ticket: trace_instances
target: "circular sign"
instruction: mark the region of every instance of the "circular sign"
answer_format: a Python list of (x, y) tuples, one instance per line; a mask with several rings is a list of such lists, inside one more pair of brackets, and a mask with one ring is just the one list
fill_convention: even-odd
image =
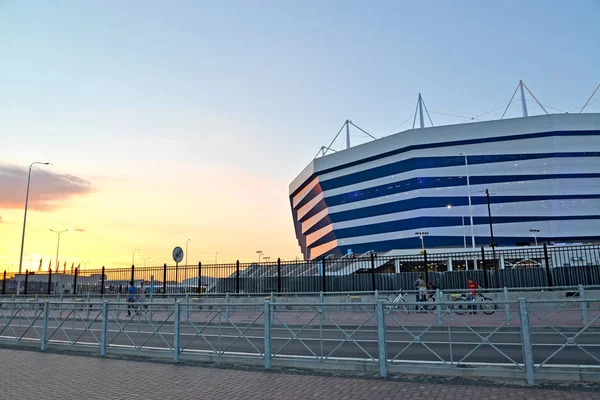
[(178, 246), (174, 248), (173, 253), (173, 258), (176, 263), (178, 263), (182, 261), (183, 259), (184, 253), (182, 248)]

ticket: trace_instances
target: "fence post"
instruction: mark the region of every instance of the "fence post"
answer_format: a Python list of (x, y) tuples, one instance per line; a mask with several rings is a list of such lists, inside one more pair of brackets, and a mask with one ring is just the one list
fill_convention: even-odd
[(52, 279), (52, 270), (50, 267), (48, 275), (48, 282), (47, 295), (49, 296), (51, 295)]
[(91, 297), (89, 292), (88, 292), (86, 300), (87, 306), (86, 305), (87, 311), (87, 313), (86, 314), (88, 319), (90, 318), (90, 314), (92, 306), (91, 301)]
[(3, 274), (3, 278), (2, 291), (2, 295), (4, 296), (6, 292), (6, 269)]
[(271, 309), (269, 301), (265, 301), (264, 310), (264, 349), (265, 369), (269, 369), (272, 367), (272, 363), (271, 356), (272, 358), (271, 345)]
[(116, 298), (117, 304), (117, 319), (119, 318), (120, 314), (120, 290), (117, 294)]
[(27, 295), (28, 282), (28, 278), (29, 272), (30, 271), (26, 270), (25, 277), (24, 290), (23, 294), (26, 295)]
[(225, 301), (225, 318), (228, 319), (229, 319), (230, 307), (229, 308), (230, 303), (230, 299), (229, 292), (226, 292)]
[(198, 294), (200, 295), (202, 292), (202, 282), (201, 278), (202, 274), (202, 265), (200, 261), (198, 264)]
[(133, 264), (131, 267), (131, 280), (129, 281), (133, 282), (135, 281), (134, 274), (134, 272), (135, 268)]
[(424, 262), (425, 266), (424, 268), (425, 280), (425, 284), (426, 286), (429, 281), (428, 274), (428, 262), (427, 251), (425, 250), (423, 250)]
[(37, 317), (37, 313), (39, 309), (39, 305), (38, 303), (39, 299), (38, 294), (35, 294), (34, 301), (34, 318)]
[(235, 280), (236, 286), (236, 294), (240, 293), (239, 292), (240, 274), (239, 260), (236, 260), (236, 282)]
[[(273, 292), (271, 290), (270, 295), (270, 301), (272, 305), (271, 310), (271, 314), (272, 314), (274, 313), (276, 308), (275, 303), (276, 303), (276, 299)], [(272, 315), (270, 316), (270, 317), (272, 321), (274, 320), (274, 316)]]
[(505, 306), (505, 317), (508, 324), (510, 323), (510, 308), (509, 299), (508, 288), (504, 286), (503, 290)]
[(489, 287), (487, 272), (486, 264), (484, 247), (483, 246), (481, 247), (482, 263), (483, 278), (484, 284), (484, 288), (488, 289)]
[(77, 280), (79, 268), (75, 268), (74, 273), (73, 290), (73, 295), (76, 295), (77, 289)]
[(326, 292), (327, 291), (326, 284), (326, 258), (324, 257), (322, 257), (322, 292)]
[(583, 324), (584, 326), (588, 324), (588, 321), (587, 304), (585, 301), (585, 292), (584, 288), (582, 284), (581, 283), (578, 287), (579, 295), (579, 299), (581, 303), (582, 319)]
[(441, 300), (441, 293), (439, 289), (439, 288), (435, 290), (435, 297), (437, 316), (437, 320), (438, 324), (441, 324), (442, 323), (442, 319)]
[(380, 375), (382, 377), (387, 377), (387, 344), (386, 335), (385, 316), (383, 304), (383, 300), (378, 300), (376, 304), (377, 331), (378, 335), (378, 352)]
[(282, 286), (281, 283), (281, 260), (282, 259), (278, 258), (277, 263), (277, 283), (278, 293), (281, 293)]
[(103, 298), (104, 295), (105, 277), (105, 268), (106, 267), (102, 266), (101, 279), (101, 284), (100, 293)]
[(188, 293), (186, 293), (185, 301), (186, 305), (185, 317), (187, 321), (189, 319), (189, 315), (190, 301), (190, 297)]
[(164, 263), (163, 270), (163, 294), (166, 295), (166, 291), (167, 275), (167, 265), (168, 264)]
[(533, 351), (528, 310), (528, 306), (525, 297), (519, 297), (520, 326), (521, 324), (522, 343), (524, 364), (527, 376), (527, 383), (531, 386), (535, 384), (534, 373), (534, 364)]
[(47, 337), (48, 330), (49, 312), (49, 310), (50, 306), (48, 298), (44, 302), (44, 309), (43, 324), (43, 328), (41, 342), (40, 350), (43, 351), (46, 349)]
[(105, 356), (107, 352), (107, 345), (108, 323), (108, 302), (104, 299), (102, 306), (102, 329), (101, 336), (100, 355)]
[(375, 268), (375, 264), (374, 255), (372, 251), (370, 254), (371, 271), (372, 289), (374, 291), (377, 289), (376, 284)]
[(553, 287), (552, 276), (550, 268), (550, 264), (549, 259), (547, 245), (546, 243), (543, 244), (544, 256), (546, 273), (547, 279), (547, 283), (548, 287)]
[(173, 359), (176, 363), (180, 362), (180, 302), (175, 300), (174, 307), (174, 330), (173, 353)]

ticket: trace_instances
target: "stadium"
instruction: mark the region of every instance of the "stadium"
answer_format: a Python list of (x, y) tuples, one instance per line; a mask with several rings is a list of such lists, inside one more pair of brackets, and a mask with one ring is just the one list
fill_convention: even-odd
[[(306, 260), (372, 252), (384, 254), (394, 250), (470, 248), (491, 245), (506, 247), (532, 245), (542, 243), (598, 243), (600, 239), (600, 114), (589, 113), (528, 116), (524, 108), (524, 117), (446, 126), (411, 129), (313, 159), (289, 186), (289, 196), (297, 241)], [(419, 96), (421, 121), (423, 127), (423, 104)]]

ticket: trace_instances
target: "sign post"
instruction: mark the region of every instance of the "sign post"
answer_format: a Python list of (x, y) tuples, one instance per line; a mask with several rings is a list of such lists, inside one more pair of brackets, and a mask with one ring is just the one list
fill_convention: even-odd
[(174, 248), (173, 253), (173, 259), (176, 263), (176, 275), (175, 279), (177, 287), (176, 293), (180, 292), (179, 291), (178, 272), (178, 263), (182, 261), (184, 256), (184, 252), (182, 248), (178, 246)]

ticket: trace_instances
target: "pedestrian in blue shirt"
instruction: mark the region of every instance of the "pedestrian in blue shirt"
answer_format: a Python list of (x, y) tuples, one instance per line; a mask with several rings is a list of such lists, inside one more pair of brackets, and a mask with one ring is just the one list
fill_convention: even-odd
[(132, 309), (137, 313), (136, 307), (134, 303), (136, 302), (137, 298), (138, 290), (136, 286), (134, 285), (134, 281), (130, 281), (130, 286), (128, 289), (128, 297), (127, 302), (129, 303), (128, 306), (128, 316), (131, 316), (131, 311)]

